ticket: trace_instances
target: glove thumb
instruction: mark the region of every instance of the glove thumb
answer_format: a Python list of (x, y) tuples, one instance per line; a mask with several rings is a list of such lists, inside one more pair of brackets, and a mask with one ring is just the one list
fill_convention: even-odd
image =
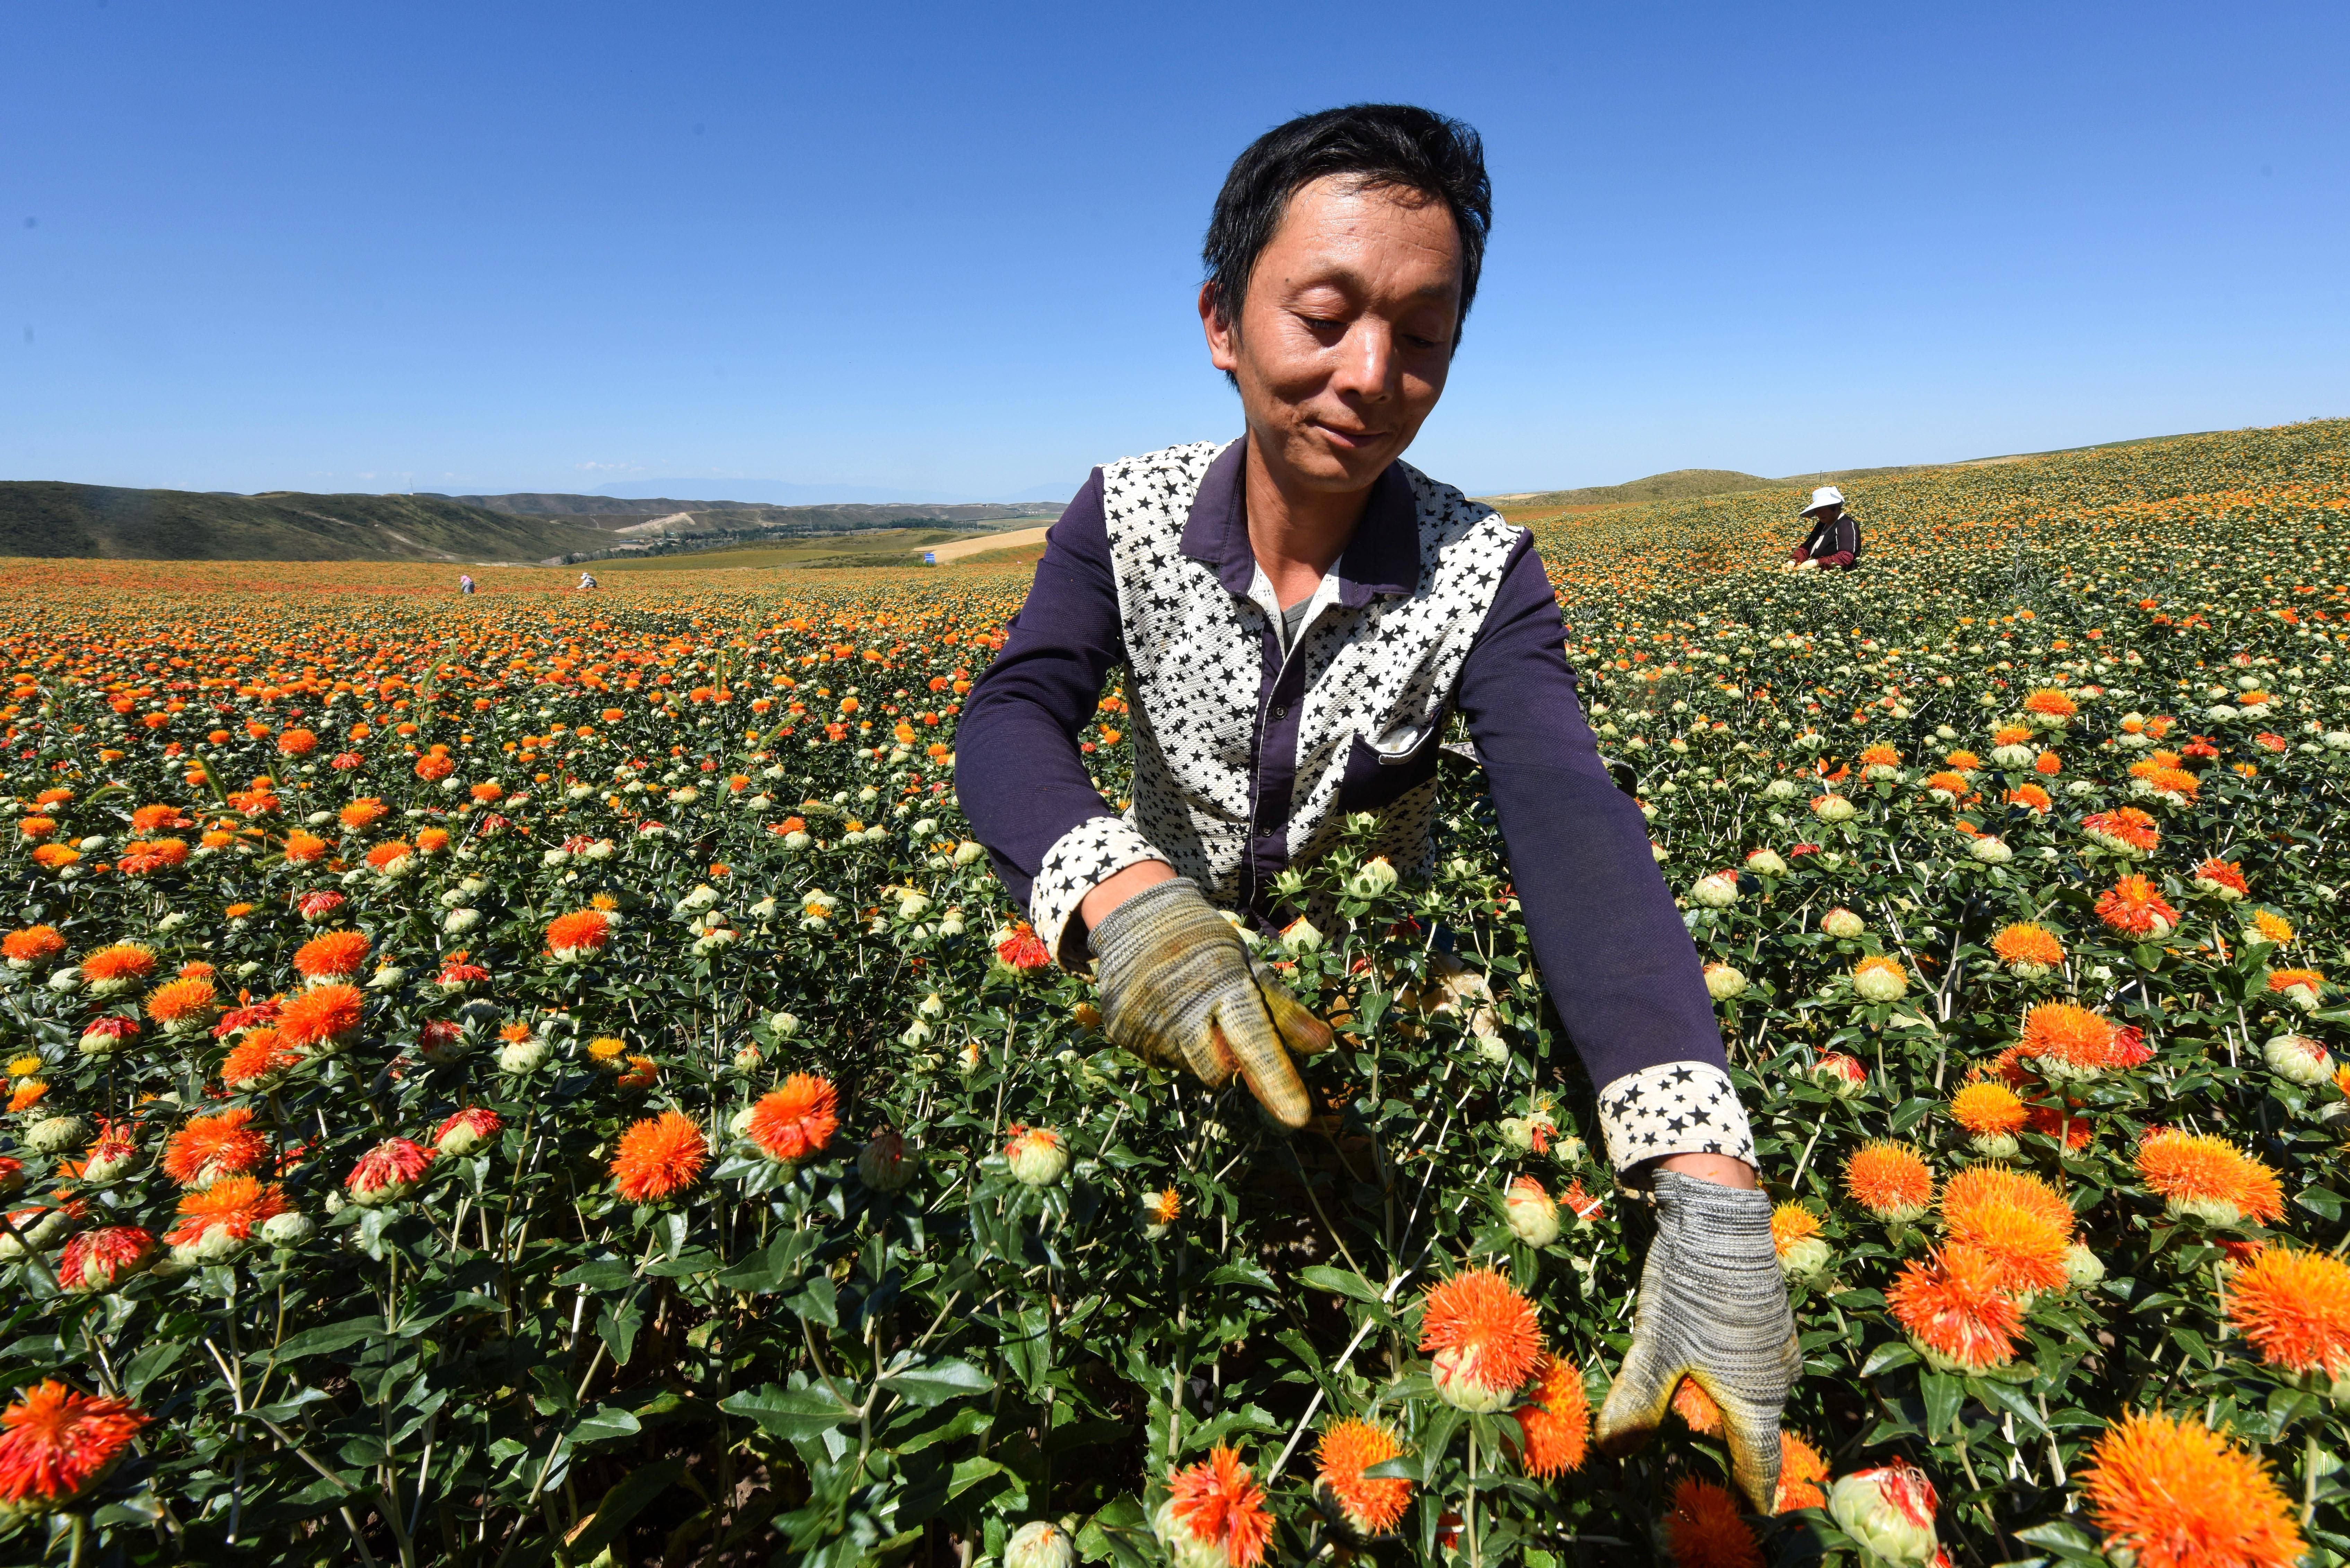
[(1291, 1051), (1300, 1054), (1317, 1054), (1331, 1048), (1336, 1037), (1329, 1025), (1313, 1013), (1291, 993), (1274, 971), (1261, 961), (1252, 960), (1252, 972), (1274, 1026)]
[(1612, 1384), (1594, 1428), (1594, 1442), (1607, 1457), (1621, 1457), (1640, 1448), (1655, 1431), (1668, 1407), (1684, 1369), (1670, 1363), (1652, 1335), (1636, 1320), (1633, 1342)]

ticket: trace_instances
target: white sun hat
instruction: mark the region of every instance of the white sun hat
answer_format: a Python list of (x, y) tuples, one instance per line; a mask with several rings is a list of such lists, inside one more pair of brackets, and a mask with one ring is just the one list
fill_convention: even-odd
[(1845, 499), (1839, 487), (1829, 485), (1816, 488), (1812, 494), (1810, 504), (1804, 509), (1804, 515), (1817, 512), (1829, 506), (1841, 504)]

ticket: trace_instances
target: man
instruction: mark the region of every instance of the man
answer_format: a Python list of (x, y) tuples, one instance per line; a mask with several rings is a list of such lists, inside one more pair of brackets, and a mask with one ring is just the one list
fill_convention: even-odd
[(1804, 542), (1793, 549), (1788, 566), (1792, 569), (1850, 569), (1859, 551), (1860, 544), (1856, 521), (1845, 512), (1842, 493), (1836, 486), (1822, 486), (1814, 490), (1810, 504), (1798, 515), (1812, 520), (1812, 530)]
[[(1288, 1053), (1323, 1050), (1332, 1035), (1251, 956), (1218, 906), (1268, 925), (1279, 916), (1278, 873), (1330, 851), (1349, 812), (1377, 815), (1374, 853), (1426, 874), (1443, 726), (1459, 711), (1481, 752), (1540, 970), (1595, 1084), (1608, 1151), (1622, 1178), (1651, 1194), (1658, 1218), (1629, 1352), (1598, 1422), (1600, 1441), (1619, 1451), (1644, 1439), (1686, 1373), (1724, 1407), (1739, 1481), (1767, 1512), (1778, 1471), (1778, 1414), (1799, 1359), (1752, 1148), (1696, 953), (1655, 866), (1641, 813), (1613, 784), (1577, 703), (1556, 599), (1528, 534), (1399, 461), (1440, 398), (1480, 275), (1491, 193), (1475, 132), (1419, 108), (1359, 106), (1305, 116), (1266, 133), (1233, 164), (1209, 226), (1199, 307), (1211, 359), (1238, 389), (1246, 427), (1239, 441), (1173, 447), (1099, 467), (1058, 521), (1003, 649), (971, 690), (958, 736), (958, 791), (979, 837), (1048, 950), (1073, 968), (1094, 957), (1108, 1037), (1150, 1060), (1188, 1068), (1212, 1087), (1238, 1074), (1277, 1121), (1301, 1127), (1311, 1107)], [(1113, 666), (1125, 666), (1134, 751), (1133, 809), (1118, 815), (1089, 783), (1076, 743)]]

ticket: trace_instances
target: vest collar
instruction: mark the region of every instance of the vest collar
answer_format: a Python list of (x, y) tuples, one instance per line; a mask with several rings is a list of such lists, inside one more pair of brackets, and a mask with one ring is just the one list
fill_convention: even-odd
[[(1417, 502), (1407, 472), (1399, 462), (1389, 465), (1375, 483), (1365, 513), (1337, 563), (1338, 601), (1348, 608), (1361, 608), (1376, 595), (1408, 595), (1418, 581), (1420, 565)], [(1213, 569), (1222, 587), (1234, 597), (1247, 597), (1257, 568), (1246, 530), (1243, 482), (1246, 436), (1228, 444), (1211, 462), (1191, 504), (1181, 540), (1181, 554)]]

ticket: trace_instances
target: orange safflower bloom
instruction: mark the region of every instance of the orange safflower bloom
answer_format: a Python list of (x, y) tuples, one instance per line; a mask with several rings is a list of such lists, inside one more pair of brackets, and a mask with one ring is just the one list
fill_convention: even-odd
[(1582, 1376), (1575, 1364), (1544, 1354), (1538, 1358), (1527, 1393), (1527, 1402), (1513, 1412), (1522, 1437), (1522, 1462), (1528, 1474), (1543, 1479), (1578, 1469), (1587, 1456), (1591, 1414)]
[(1987, 1206), (2019, 1207), (2042, 1217), (2069, 1241), (2076, 1220), (2063, 1194), (2040, 1178), (1997, 1164), (1978, 1164), (1956, 1172), (1946, 1185), (1940, 1200), (1946, 1222), (1955, 1223), (1959, 1216)]
[(1701, 1436), (1719, 1436), (1723, 1429), (1723, 1417), (1719, 1404), (1692, 1378), (1684, 1376), (1676, 1387), (1670, 1401), (1671, 1407), (1693, 1433)]
[(1929, 775), (1921, 786), (1929, 792), (1938, 791), (1949, 794), (1954, 802), (1963, 800), (1970, 792), (1970, 784), (1963, 775), (1954, 772), (1938, 772)]
[(416, 844), (421, 854), (436, 854), (447, 847), (452, 837), (448, 830), (436, 827), (425, 827), (416, 834)]
[(1896, 1320), (1920, 1347), (1948, 1363), (1973, 1370), (2005, 1365), (2012, 1359), (2022, 1323), (2022, 1308), (2000, 1282), (2000, 1265), (1983, 1254), (1961, 1245), (1946, 1245), (1925, 1259), (1909, 1261), (1887, 1293), (1887, 1302)]
[(1954, 1210), (1946, 1209), (1946, 1230), (1950, 1243), (1981, 1254), (1994, 1265), (1993, 1280), (2001, 1288), (2019, 1293), (2062, 1289), (2066, 1282), (2066, 1252), (2070, 1232), (2070, 1215), (2062, 1223), (2035, 1209), (2003, 1201), (1987, 1201)]
[(2095, 908), (2101, 921), (2118, 933), (2134, 938), (2168, 936), (2178, 925), (2178, 912), (2164, 899), (2156, 885), (2147, 877), (2133, 875), (2124, 877), (2098, 898)]
[(317, 749), (317, 739), (314, 732), (307, 729), (295, 728), (280, 731), (277, 739), (277, 749), (283, 754), (290, 756), (306, 755)]
[(601, 950), (610, 940), (610, 921), (603, 912), (591, 909), (560, 915), (548, 923), (546, 933), (547, 950), (554, 958), (564, 960), (584, 957)]
[(2135, 1157), (2136, 1167), (2149, 1189), (2168, 1199), (2176, 1210), (2197, 1213), (2227, 1224), (2242, 1216), (2271, 1223), (2282, 1217), (2282, 1186), (2275, 1171), (2215, 1136), (2189, 1134), (2172, 1127), (2149, 1132), (2140, 1142)]
[(55, 928), (47, 925), (36, 925), (9, 932), (0, 940), (0, 952), (9, 962), (25, 965), (46, 961), (63, 952), (67, 945), (63, 937)]
[(2199, 888), (2208, 883), (2210, 890), (2231, 893), (2239, 898), (2248, 897), (2250, 889), (2247, 881), (2239, 867), (2231, 863), (2214, 857), (2203, 861), (2194, 869), (2193, 876)]
[(117, 943), (97, 950), (86, 956), (79, 966), (85, 980), (93, 981), (143, 979), (154, 970), (156, 963), (154, 953), (136, 943)]
[(131, 814), (130, 826), (134, 834), (143, 836), (151, 834), (186, 827), (192, 825), (176, 805), (151, 804), (138, 808)]
[(125, 1400), (83, 1395), (51, 1378), (29, 1389), (0, 1413), (0, 1511), (38, 1513), (66, 1506), (97, 1485), (120, 1459), (138, 1432), (151, 1420)]
[(356, 832), (364, 830), (389, 814), (390, 809), (381, 799), (374, 797), (361, 797), (346, 804), (338, 813), (339, 821), (346, 829)]
[(1323, 1435), (1316, 1448), (1317, 1478), (1358, 1532), (1374, 1537), (1388, 1532), (1402, 1517), (1409, 1504), (1412, 1482), (1403, 1478), (1365, 1479), (1365, 1469), (1401, 1456), (1404, 1449), (1391, 1426), (1352, 1417), (1335, 1422)]
[(36, 840), (45, 839), (56, 831), (57, 824), (55, 819), (46, 815), (36, 815), (21, 818), (18, 823), (20, 834), (25, 837)]
[(697, 1123), (674, 1108), (659, 1116), (639, 1120), (623, 1133), (609, 1168), (619, 1193), (634, 1202), (658, 1202), (695, 1185), (708, 1158), (708, 1144)]
[(2078, 714), (2077, 705), (2065, 692), (2054, 689), (2039, 689), (2027, 695), (2022, 705), (2026, 711), (2051, 717), (2070, 718)]
[(1846, 1161), (1845, 1179), (1847, 1194), (1873, 1214), (1887, 1220), (1913, 1220), (1922, 1216), (1932, 1199), (1934, 1183), (1930, 1171), (1917, 1152), (1907, 1145), (1883, 1140), (1873, 1140), (1854, 1152)]
[(1821, 1217), (1799, 1203), (1788, 1202), (1775, 1206), (1771, 1216), (1770, 1226), (1776, 1254), (1783, 1259), (1797, 1242), (1817, 1237), (1823, 1230)]
[(2112, 1065), (2116, 1027), (2109, 1020), (2087, 1009), (2065, 1002), (2046, 1002), (2030, 1008), (2024, 1015), (2019, 1043), (2022, 1056), (2052, 1060), (2073, 1069), (2095, 1071)]
[(331, 848), (327, 841), (303, 829), (296, 828), (287, 832), (284, 847), (285, 859), (288, 864), (300, 865), (314, 863), (326, 857)]
[(388, 871), (409, 858), (414, 852), (411, 846), (404, 840), (390, 840), (369, 848), (364, 862), (369, 867), (380, 873)]
[(198, 976), (171, 981), (150, 994), (142, 1004), (148, 1016), (160, 1024), (186, 1026), (207, 1020), (215, 1009), (216, 991), (209, 979)]
[(2268, 1363), (2295, 1373), (2321, 1370), (2338, 1378), (2350, 1365), (2350, 1265), (2330, 1253), (2297, 1251), (2282, 1244), (2265, 1249), (2226, 1278), (2225, 1308), (2230, 1321)]
[(220, 1075), (224, 1085), (234, 1090), (267, 1087), (304, 1060), (302, 1054), (285, 1044), (275, 1028), (252, 1029), (230, 1050), (221, 1064)]
[(1964, 1085), (1952, 1096), (1950, 1105), (1951, 1117), (1969, 1132), (1976, 1137), (2009, 1137), (2022, 1129), (2029, 1118), (2029, 1108), (2007, 1085), (1990, 1079), (1979, 1079)]
[(164, 1243), (175, 1247), (198, 1243), (212, 1230), (224, 1229), (236, 1240), (248, 1240), (265, 1220), (290, 1210), (282, 1190), (276, 1183), (265, 1184), (251, 1176), (237, 1175), (222, 1178), (207, 1188), (184, 1194), (177, 1204), (182, 1221), (163, 1237)]
[(2093, 1450), (2083, 1487), (2091, 1513), (2106, 1534), (2106, 1549), (2129, 1551), (2139, 1568), (2293, 1568), (2307, 1549), (2293, 1518), (2293, 1507), (2256, 1455), (2242, 1451), (2194, 1418), (2157, 1412), (2128, 1412), (2106, 1429)]
[(175, 836), (149, 841), (137, 841), (125, 845), (118, 864), (125, 875), (140, 876), (183, 864), (189, 857), (189, 845)]
[(364, 996), (355, 986), (332, 982), (314, 985), (286, 1003), (278, 1022), (278, 1032), (286, 1046), (307, 1052), (355, 1035), (362, 1021)]
[(1860, 752), (1857, 761), (1863, 767), (1877, 766), (1898, 767), (1901, 762), (1901, 756), (1898, 750), (1888, 744), (1876, 743)]
[(1529, 1377), (1544, 1347), (1534, 1306), (1497, 1272), (1483, 1267), (1458, 1273), (1428, 1290), (1419, 1349), (1450, 1354), (1453, 1376), (1479, 1390), (1490, 1392), (1515, 1389)]
[(1773, 1512), (1783, 1513), (1802, 1509), (1825, 1507), (1826, 1499), (1821, 1483), (1828, 1479), (1829, 1469), (1824, 1457), (1808, 1440), (1792, 1430), (1783, 1429), (1781, 1436), (1782, 1467)]
[(1219, 1444), (1208, 1459), (1170, 1473), (1169, 1508), (1177, 1527), (1187, 1532), (1193, 1542), (1206, 1547), (1221, 1544), (1229, 1568), (1251, 1568), (1263, 1560), (1274, 1522), (1264, 1505), (1264, 1494), (1232, 1449)]
[(315, 981), (347, 979), (356, 974), (369, 955), (370, 944), (367, 935), (358, 930), (328, 931), (300, 945), (293, 958), (294, 967), (307, 979)]
[(1686, 1475), (1677, 1484), (1665, 1521), (1668, 1546), (1677, 1568), (1760, 1568), (1764, 1559), (1752, 1531), (1741, 1517), (1737, 1502), (1721, 1484)]
[(829, 1144), (838, 1126), (837, 1090), (824, 1077), (796, 1073), (788, 1076), (783, 1085), (763, 1096), (754, 1106), (745, 1127), (749, 1137), (765, 1153), (778, 1161), (798, 1160), (821, 1152)]
[(2108, 848), (2130, 855), (2150, 854), (2158, 845), (2160, 836), (2153, 816), (2135, 807), (2121, 807), (2111, 811), (2094, 814), (2083, 819), (2082, 828), (2088, 836)]
[(267, 1138), (251, 1125), (255, 1118), (253, 1111), (238, 1107), (191, 1119), (167, 1141), (161, 1161), (165, 1174), (182, 1186), (194, 1186), (244, 1173), (257, 1167), (267, 1154)]
[(1994, 953), (2004, 963), (2011, 965), (2030, 965), (2053, 970), (2064, 962), (2066, 954), (2061, 941), (2044, 928), (2033, 922), (2016, 922), (2007, 926), (1995, 935), (1991, 943)]
[(2304, 989), (2313, 999), (2322, 993), (2325, 982), (2321, 972), (2313, 969), (2289, 969), (2272, 971), (2266, 981), (2267, 989), (2273, 993), (2288, 993), (2297, 989)]
[(82, 858), (78, 850), (58, 844), (41, 844), (34, 850), (32, 857), (35, 863), (46, 869), (55, 871), (77, 863)]

